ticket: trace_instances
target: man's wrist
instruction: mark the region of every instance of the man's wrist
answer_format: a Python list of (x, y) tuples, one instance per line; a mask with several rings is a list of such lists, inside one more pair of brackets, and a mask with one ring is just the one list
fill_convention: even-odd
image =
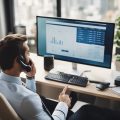
[(27, 76), (26, 74), (26, 78), (30, 80), (35, 79), (35, 76)]

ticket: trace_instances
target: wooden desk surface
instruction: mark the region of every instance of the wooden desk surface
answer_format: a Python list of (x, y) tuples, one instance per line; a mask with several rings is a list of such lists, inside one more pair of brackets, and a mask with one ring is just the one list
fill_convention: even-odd
[[(100, 91), (96, 89), (96, 85), (92, 83), (89, 83), (86, 88), (82, 87), (62, 83), (46, 80), (45, 81), (44, 77), (47, 73), (48, 72), (44, 71), (43, 62), (43, 57), (38, 56), (35, 54), (31, 53), (30, 57), (32, 58), (35, 63), (36, 69), (37, 69), (36, 76), (37, 84), (45, 85), (56, 88), (62, 88), (67, 85), (68, 85), (68, 87), (71, 91), (75, 91), (81, 93), (95, 96), (109, 99), (119, 101), (120, 99), (120, 95), (115, 94), (111, 89), (112, 88), (107, 89), (104, 91)], [(88, 79), (92, 80), (107, 81), (111, 82), (112, 85), (113, 83), (114, 76), (113, 74), (113, 70), (109, 69), (94, 67), (93, 66), (81, 65), (79, 64), (78, 66), (78, 70), (83, 70), (81, 71), (87, 70), (91, 70), (91, 72), (87, 73), (86, 72), (86, 77), (87, 75)], [(65, 72), (73, 68), (72, 67), (72, 66), (70, 62), (61, 61), (57, 60), (54, 61), (54, 66), (59, 69), (63, 68)]]

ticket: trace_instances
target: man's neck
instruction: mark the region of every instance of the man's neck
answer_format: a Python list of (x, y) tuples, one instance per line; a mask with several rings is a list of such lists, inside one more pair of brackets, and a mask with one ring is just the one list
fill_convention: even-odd
[(20, 72), (15, 71), (17, 70), (12, 69), (8, 70), (2, 71), (7, 74), (15, 77), (19, 77), (20, 76)]

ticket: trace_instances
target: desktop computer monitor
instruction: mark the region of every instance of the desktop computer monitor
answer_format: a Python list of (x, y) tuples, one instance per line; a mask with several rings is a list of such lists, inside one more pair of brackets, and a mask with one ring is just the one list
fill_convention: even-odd
[(107, 68), (111, 68), (112, 50), (113, 47), (114, 31), (115, 24), (113, 23), (101, 22), (89, 21), (72, 19), (68, 19), (51, 17), (37, 16), (37, 54), (41, 56), (48, 55), (54, 55), (55, 60), (56, 59), (73, 62), (76, 63), (85, 64), (89, 65), (102, 67)]

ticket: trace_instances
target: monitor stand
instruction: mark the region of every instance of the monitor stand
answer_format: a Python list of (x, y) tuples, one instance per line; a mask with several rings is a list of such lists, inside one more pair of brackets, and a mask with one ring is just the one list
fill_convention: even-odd
[(80, 76), (81, 75), (81, 71), (78, 70), (77, 63), (72, 62), (72, 65), (71, 74), (79, 75)]
[(72, 61), (72, 69), (77, 71), (77, 63), (73, 63)]

